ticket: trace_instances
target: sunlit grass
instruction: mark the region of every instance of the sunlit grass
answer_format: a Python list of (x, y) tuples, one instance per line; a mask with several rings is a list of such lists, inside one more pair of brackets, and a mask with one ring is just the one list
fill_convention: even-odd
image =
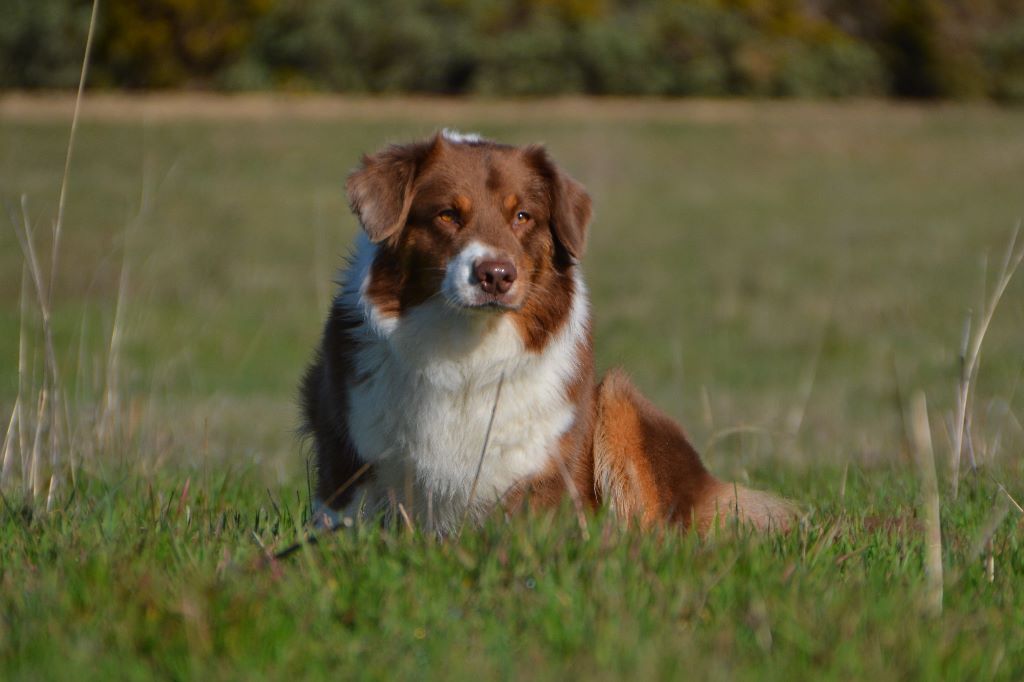
[[(961, 422), (963, 320), (986, 315), (1009, 235), (1024, 209), (1024, 113), (989, 109), (787, 104), (670, 106), (617, 103), (577, 105), (538, 103), (521, 115), (488, 118), (495, 104), (387, 106), (388, 120), (320, 117), (193, 120), (84, 119), (72, 163), (51, 319), (69, 426), (62, 451), (78, 468), (50, 503), (26, 495), (20, 472), (6, 473), (0, 510), (0, 677), (283, 677), (363, 674), (372, 677), (680, 677), (737, 679), (962, 677), (1018, 679), (1024, 668), (1024, 637), (1014, 621), (1022, 611), (1023, 428), (1024, 288), (1010, 279), (988, 326)], [(308, 503), (304, 450), (295, 437), (295, 386), (320, 330), (334, 273), (356, 228), (344, 202), (343, 178), (360, 153), (452, 123), (514, 142), (543, 141), (595, 197), (596, 217), (584, 269), (593, 295), (599, 366), (624, 365), (653, 399), (683, 422), (716, 473), (793, 497), (810, 514), (801, 529), (787, 536), (758, 540), (733, 531), (711, 539), (625, 531), (604, 517), (590, 518), (585, 538), (573, 511), (500, 520), (446, 541), (376, 525), (337, 535), (262, 569), (258, 559), (303, 537)], [(0, 196), (20, 221), (23, 195), (45, 281), (67, 141), (66, 122), (0, 118)], [(20, 389), (35, 411), (47, 361), (40, 317), (13, 225), (0, 230), (0, 404), (4, 435)], [(914, 460), (925, 421), (935, 458), (941, 536), (942, 614), (936, 619), (924, 561), (928, 503)], [(959, 423), (965, 423), (961, 487), (954, 499), (950, 479)], [(920, 391), (929, 409), (910, 409)]]

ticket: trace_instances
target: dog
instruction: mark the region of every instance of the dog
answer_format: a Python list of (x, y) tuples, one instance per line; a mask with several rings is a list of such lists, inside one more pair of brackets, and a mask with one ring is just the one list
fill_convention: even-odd
[(590, 304), (581, 269), (591, 215), (591, 199), (582, 185), (557, 166), (543, 146), (516, 147), (445, 129), (428, 140), (393, 146), (365, 157), (346, 182), (348, 198), (362, 229), (330, 310), (321, 343), (300, 387), (304, 428), (314, 441), (318, 525), (351, 525), (355, 519), (397, 512), (439, 534), (455, 533), (465, 521), (478, 522), (496, 508), (551, 507), (569, 497), (579, 507), (594, 509), (606, 504), (617, 516), (645, 526), (668, 523), (705, 533), (725, 520), (736, 519), (760, 529), (789, 528), (796, 509), (785, 499), (718, 480), (705, 467), (681, 428), (639, 393), (622, 370), (612, 370), (598, 384), (595, 375)]

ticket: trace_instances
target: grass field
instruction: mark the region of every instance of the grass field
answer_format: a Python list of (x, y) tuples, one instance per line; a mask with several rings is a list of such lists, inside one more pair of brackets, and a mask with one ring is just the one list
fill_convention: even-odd
[[(1009, 283), (985, 338), (972, 395), (963, 481), (953, 497), (950, 467), (962, 338), (968, 313), (975, 333), (1024, 205), (1024, 111), (955, 106), (928, 108), (873, 103), (336, 101), (87, 99), (71, 169), (51, 320), (71, 434), (56, 455), (64, 476), (51, 504), (25, 497), (20, 454), (5, 473), (0, 521), (0, 679), (301, 677), (444, 678), (980, 679), (1024, 679), (1024, 511), (1024, 391), (1024, 272)], [(304, 450), (295, 438), (295, 386), (320, 330), (336, 270), (356, 229), (343, 194), (343, 179), (361, 153), (443, 127), (454, 126), (517, 143), (540, 141), (591, 191), (597, 211), (584, 267), (594, 300), (598, 365), (624, 365), (657, 403), (682, 421), (716, 473), (778, 491), (800, 502), (809, 515), (797, 532), (760, 541), (735, 528), (712, 539), (630, 532), (599, 516), (581, 530), (573, 513), (499, 521), (445, 541), (376, 526), (334, 537), (269, 568), (254, 569), (258, 557), (299, 537), (308, 502)], [(68, 139), (67, 102), (0, 99), (0, 196), (7, 209), (0, 235), (0, 415), (4, 430), (19, 393), (33, 415), (45, 372), (41, 323), (16, 236), (24, 205), (41, 254), (48, 254)], [(915, 463), (913, 397), (926, 395), (940, 493), (943, 612), (934, 618), (934, 567), (925, 570), (928, 496)]]

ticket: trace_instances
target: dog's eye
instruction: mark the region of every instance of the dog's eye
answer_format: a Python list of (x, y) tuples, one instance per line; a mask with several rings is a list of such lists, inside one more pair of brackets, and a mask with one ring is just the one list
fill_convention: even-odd
[(438, 212), (437, 218), (442, 222), (448, 224), (457, 224), (459, 221), (459, 214), (453, 209), (446, 209)]
[(520, 211), (516, 213), (515, 222), (518, 224), (524, 224), (530, 221), (532, 217), (528, 212), (524, 211)]

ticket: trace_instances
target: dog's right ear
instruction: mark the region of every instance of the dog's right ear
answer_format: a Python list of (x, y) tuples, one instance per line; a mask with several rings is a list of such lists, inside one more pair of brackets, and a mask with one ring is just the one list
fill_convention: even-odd
[(412, 200), (413, 184), (419, 170), (436, 142), (432, 140), (428, 142), (391, 146), (376, 154), (363, 156), (361, 165), (347, 178), (346, 189), (351, 207), (372, 242), (376, 243), (395, 240), (400, 233), (407, 219)]
[(527, 160), (544, 181), (548, 188), (550, 203), (550, 226), (555, 239), (571, 262), (575, 263), (579, 261), (585, 249), (587, 233), (592, 214), (591, 199), (582, 185), (558, 168), (543, 146), (532, 145), (523, 149)]

